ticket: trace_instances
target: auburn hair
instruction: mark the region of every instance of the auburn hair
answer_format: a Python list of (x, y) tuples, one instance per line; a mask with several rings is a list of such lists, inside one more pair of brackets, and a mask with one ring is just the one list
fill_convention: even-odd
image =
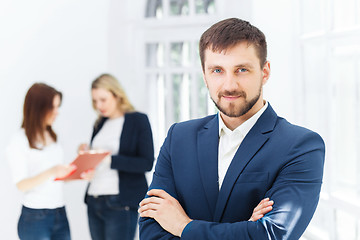
[(59, 96), (61, 102), (62, 98), (62, 93), (50, 86), (46, 84), (42, 83), (34, 83), (29, 89), (25, 97), (23, 109), (23, 119), (21, 127), (24, 129), (29, 143), (30, 148), (39, 149), (37, 145), (39, 140), (45, 143), (45, 137), (44, 133), (47, 131), (55, 142), (57, 141), (57, 136), (50, 125), (46, 125), (46, 116), (53, 110), (53, 101), (55, 96)]

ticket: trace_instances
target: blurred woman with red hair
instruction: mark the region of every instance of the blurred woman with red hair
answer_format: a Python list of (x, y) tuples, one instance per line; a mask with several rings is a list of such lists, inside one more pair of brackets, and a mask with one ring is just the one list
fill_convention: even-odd
[(63, 192), (63, 181), (54, 181), (55, 178), (65, 176), (75, 169), (73, 166), (63, 165), (63, 152), (62, 148), (57, 141), (57, 134), (53, 131), (52, 126), (58, 114), (58, 110), (61, 104), (62, 98), (61, 92), (43, 83), (36, 83), (31, 86), (26, 95), (23, 110), (23, 120), (21, 128), (12, 138), (7, 148), (7, 156), (12, 172), (13, 180), (19, 190), (23, 192), (22, 209), (21, 215), (18, 224), (18, 234), (20, 239), (25, 240), (36, 239), (67, 240), (71, 239), (70, 234), (69, 226), (64, 205)]

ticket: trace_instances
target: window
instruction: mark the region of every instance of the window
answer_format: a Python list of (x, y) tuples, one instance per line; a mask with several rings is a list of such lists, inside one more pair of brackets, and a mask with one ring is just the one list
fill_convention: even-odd
[(173, 16), (182, 16), (214, 14), (215, 12), (215, 0), (149, 0), (147, 3), (146, 12), (145, 14), (146, 18), (153, 18), (160, 19), (164, 17)]
[(302, 62), (301, 67), (302, 73), (300, 86), (306, 103), (303, 112), (303, 120), (308, 127), (317, 131), (324, 137), (326, 144), (326, 153), (324, 183), (318, 209), (305, 235), (307, 239), (335, 239), (339, 240), (346, 239), (360, 239), (360, 205), (357, 200), (360, 195), (360, 107), (360, 6), (359, 1), (353, 0), (316, 1), (308, 0), (298, 0), (301, 11), (300, 17), (301, 29), (300, 39)]
[(155, 121), (154, 132), (159, 134), (157, 144), (161, 145), (168, 129), (174, 122), (178, 122), (194, 118), (202, 117), (215, 112), (215, 108), (208, 95), (207, 89), (203, 81), (198, 49), (198, 43), (201, 33), (214, 22), (215, 8), (215, 0), (148, 0), (147, 5), (144, 23), (146, 26), (144, 45), (145, 53), (145, 65), (146, 79), (152, 89), (156, 89), (157, 94), (151, 95), (153, 106), (151, 111), (153, 116), (157, 116)]

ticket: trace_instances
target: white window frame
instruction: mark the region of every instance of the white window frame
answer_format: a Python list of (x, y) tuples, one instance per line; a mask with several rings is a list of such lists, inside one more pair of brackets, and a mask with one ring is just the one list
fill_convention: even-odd
[[(332, 107), (337, 100), (337, 79), (334, 79), (335, 66), (335, 59), (342, 57), (334, 50), (339, 47), (356, 45), (360, 50), (360, 21), (359, 14), (355, 14), (355, 12), (360, 13), (360, 2), (354, 0), (350, 0), (343, 4), (352, 2), (358, 7), (354, 10), (355, 18), (355, 22), (349, 26), (345, 26), (343, 29), (335, 28), (335, 7), (339, 0), (319, 0), (323, 5), (319, 12), (322, 27), (316, 31), (308, 32), (302, 32), (305, 14), (307, 10), (303, 6), (304, 1), (296, 0), (295, 8), (300, 9), (299, 16), (299, 21), (296, 23), (300, 30), (298, 38), (298, 51), (297, 53), (301, 60), (296, 66), (300, 66), (296, 72), (298, 83), (296, 87), (302, 90), (302, 96), (296, 99), (297, 107), (300, 111), (298, 115), (299, 121), (304, 123), (304, 125), (320, 133), (324, 139), (326, 144), (326, 155), (323, 186), (318, 209), (314, 217), (318, 220), (311, 222), (304, 235), (307, 240), (332, 240), (345, 239), (338, 231), (342, 224), (337, 218), (337, 214), (340, 212), (350, 217), (347, 222), (349, 230), (356, 235), (354, 239), (360, 239), (360, 205), (356, 198), (346, 198), (342, 195), (336, 194), (337, 187), (340, 183), (334, 180), (338, 170), (335, 165), (342, 161), (336, 157), (337, 146), (336, 132), (346, 128), (347, 122), (346, 116), (337, 116), (336, 110)], [(319, 75), (317, 79), (313, 76), (312, 80), (322, 81), (323, 89), (319, 94), (318, 100), (323, 106), (317, 114), (311, 113), (307, 110), (305, 102), (310, 98), (314, 99), (314, 97), (309, 95), (309, 86), (305, 83), (310, 79), (306, 79), (306, 54), (304, 50), (309, 45), (317, 46), (324, 49), (324, 61), (318, 67)], [(360, 51), (353, 53), (343, 54), (343, 57), (352, 58), (360, 67)], [(357, 92), (357, 103), (360, 104), (360, 71), (358, 71), (356, 76)], [(360, 147), (360, 122), (355, 130), (357, 138), (348, 140), (357, 142)], [(359, 123), (360, 121), (360, 107), (353, 109)], [(359, 196), (360, 177), (358, 177), (354, 185)], [(326, 229), (320, 227), (315, 224), (321, 220), (325, 222)], [(343, 129), (335, 129), (336, 121), (340, 121)], [(351, 153), (359, 158), (360, 151)], [(356, 164), (357, 172), (360, 173), (360, 164)], [(322, 121), (317, 121), (318, 117)], [(360, 163), (360, 158), (356, 160)]]

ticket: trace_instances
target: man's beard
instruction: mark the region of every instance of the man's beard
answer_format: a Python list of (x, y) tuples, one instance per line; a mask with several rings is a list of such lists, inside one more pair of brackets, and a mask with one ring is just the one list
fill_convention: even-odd
[[(239, 117), (245, 115), (256, 103), (259, 99), (261, 94), (262, 89), (261, 85), (257, 95), (253, 98), (248, 101), (246, 101), (246, 93), (243, 91), (238, 92), (232, 91), (234, 92), (225, 91), (218, 94), (218, 102), (215, 102), (213, 98), (211, 98), (214, 103), (219, 110), (224, 114), (229, 117)], [(238, 107), (233, 104), (235, 103), (230, 103), (228, 108), (222, 107), (220, 103), (220, 100), (223, 95), (230, 96), (238, 96), (244, 98), (245, 102), (239, 106)]]

